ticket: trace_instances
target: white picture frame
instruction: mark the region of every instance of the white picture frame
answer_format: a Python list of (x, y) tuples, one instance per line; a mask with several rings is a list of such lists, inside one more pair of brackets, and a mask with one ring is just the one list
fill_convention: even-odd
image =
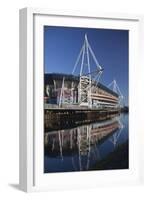
[[(20, 10), (20, 91), (20, 138), (19, 147), (20, 159), (19, 163), (20, 167), (20, 189), (27, 192), (52, 190), (61, 189), (71, 189), (86, 188), (102, 186), (134, 184), (139, 184), (143, 182), (143, 130), (140, 128), (142, 123), (141, 117), (136, 117), (141, 115), (140, 110), (141, 100), (136, 97), (141, 93), (142, 82), (137, 82), (137, 78), (142, 76), (141, 68), (143, 67), (142, 48), (143, 50), (143, 17), (139, 15), (119, 14), (112, 13), (75, 11), (56, 11), (45, 9), (24, 8)], [(130, 139), (129, 148), (129, 160), (130, 166), (128, 170), (117, 170), (86, 172), (62, 173), (50, 174), (44, 175), (41, 167), (43, 159), (43, 140), (41, 134), (43, 130), (43, 79), (43, 67), (38, 67), (42, 65), (43, 53), (42, 42), (37, 42), (44, 38), (40, 28), (45, 24), (51, 25), (66, 26), (70, 25), (78, 27), (102, 27), (116, 29), (126, 29), (130, 31), (129, 40), (129, 89), (130, 121), (129, 134)]]

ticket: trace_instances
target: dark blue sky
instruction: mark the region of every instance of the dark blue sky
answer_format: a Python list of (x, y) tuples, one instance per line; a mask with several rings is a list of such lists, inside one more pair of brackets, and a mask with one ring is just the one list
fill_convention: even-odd
[[(125, 99), (125, 104), (129, 105), (128, 104), (128, 46), (129, 34), (127, 30), (121, 30), (99, 29), (83, 28), (61, 27), (56, 27), (44, 26), (44, 59), (45, 73), (66, 73), (71, 74), (78, 55), (84, 41), (84, 36), (86, 32), (88, 40), (92, 48), (99, 63), (104, 69), (103, 73), (101, 77), (100, 82), (107, 86), (115, 78)], [(90, 61), (92, 66), (91, 71), (93, 70), (92, 68), (95, 67), (92, 58)], [(75, 73), (79, 73), (78, 69)]]

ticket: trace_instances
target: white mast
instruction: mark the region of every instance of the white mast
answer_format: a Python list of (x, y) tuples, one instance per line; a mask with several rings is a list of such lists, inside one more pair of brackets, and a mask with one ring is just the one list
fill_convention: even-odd
[(60, 93), (59, 103), (59, 107), (61, 107), (61, 104), (65, 103), (64, 102), (64, 83), (65, 77), (63, 77), (62, 83), (62, 87)]
[(122, 107), (124, 103), (124, 96), (123, 96), (121, 91), (115, 79), (108, 85), (109, 88), (113, 90), (113, 92), (117, 93), (119, 96), (119, 106)]
[[(93, 80), (94, 81), (98, 83), (99, 80), (103, 70), (96, 58), (96, 57), (88, 41), (87, 34), (85, 34), (84, 42), (80, 51), (73, 69), (72, 74), (74, 74), (81, 60), (80, 69), (80, 71), (79, 76), (80, 74), (79, 86), (79, 90), (78, 95), (79, 93), (78, 99), (79, 105), (83, 106), (87, 106), (91, 108), (92, 106), (91, 90), (92, 86), (92, 74), (95, 76)], [(93, 72), (91, 71), (90, 60), (90, 55), (96, 65), (96, 70)], [(84, 69), (88, 70), (86, 74), (84, 74)]]

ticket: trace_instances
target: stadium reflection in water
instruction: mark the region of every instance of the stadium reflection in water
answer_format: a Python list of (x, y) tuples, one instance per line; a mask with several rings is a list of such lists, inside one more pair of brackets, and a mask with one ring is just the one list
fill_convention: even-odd
[(122, 114), (116, 116), (109, 120), (89, 124), (76, 127), (69, 129), (61, 130), (46, 132), (44, 136), (44, 155), (45, 153), (44, 162), (44, 173), (57, 172), (67, 172), (80, 171), (97, 170), (120, 169), (125, 169), (129, 168), (128, 163), (128, 114)]

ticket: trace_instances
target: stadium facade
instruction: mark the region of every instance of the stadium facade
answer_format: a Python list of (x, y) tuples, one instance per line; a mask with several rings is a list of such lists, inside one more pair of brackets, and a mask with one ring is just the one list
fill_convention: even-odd
[[(84, 87), (81, 93), (81, 89), (80, 85), (83, 77), (84, 82), (83, 85), (86, 85), (89, 81), (89, 77), (87, 76), (80, 77), (78, 76), (66, 74), (49, 73), (44, 75), (44, 97), (45, 103), (46, 105), (63, 107), (65, 106), (74, 107), (88, 107), (88, 103), (87, 99), (89, 98), (90, 99), (92, 108), (118, 108), (119, 106), (119, 95), (104, 85), (99, 82), (92, 81), (90, 87), (92, 88), (90, 88), (83, 86)], [(81, 102), (81, 94), (83, 99)]]

